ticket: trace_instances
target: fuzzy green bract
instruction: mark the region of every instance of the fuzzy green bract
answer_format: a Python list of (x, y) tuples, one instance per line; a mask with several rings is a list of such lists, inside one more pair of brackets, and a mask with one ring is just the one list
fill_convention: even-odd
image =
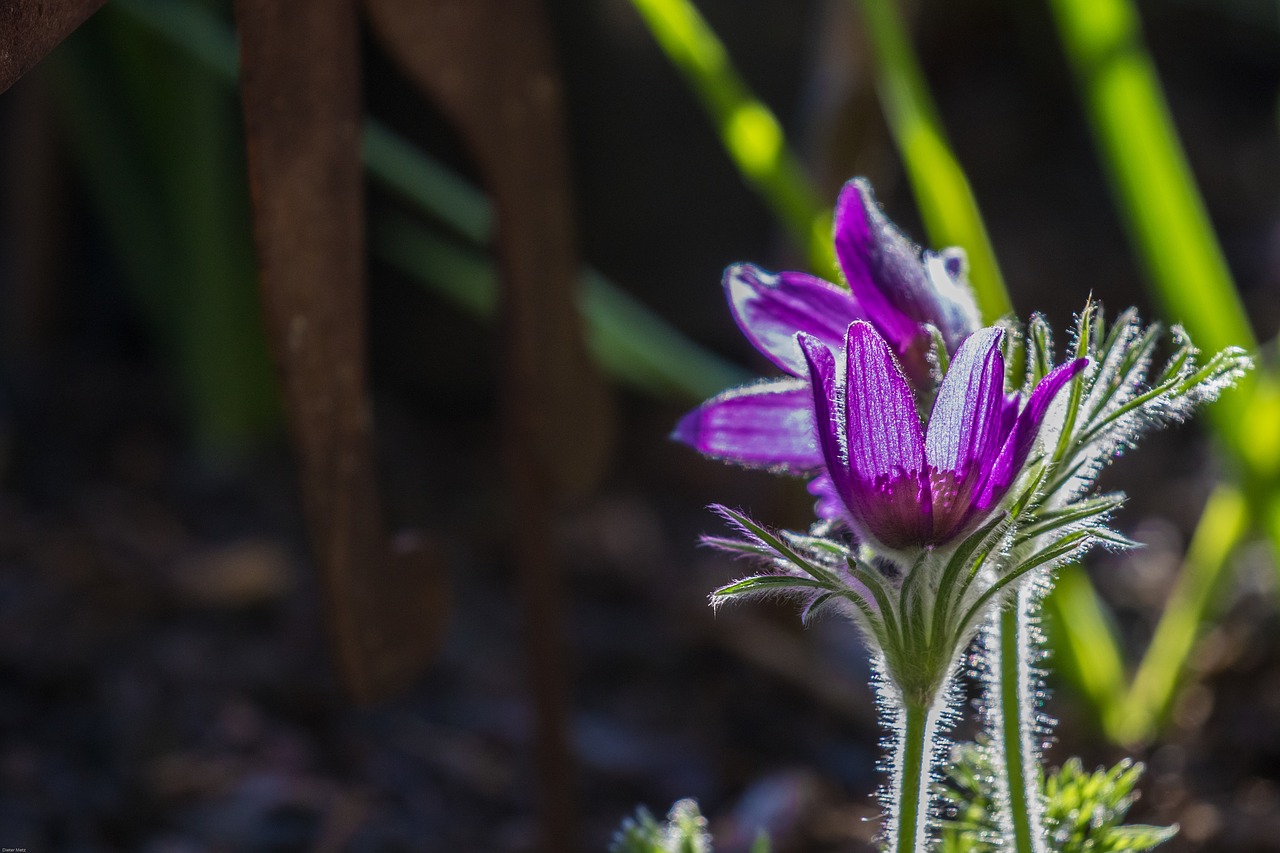
[[(916, 548), (878, 549), (838, 520), (822, 521), (805, 533), (771, 531), (738, 510), (717, 506), (737, 535), (703, 538), (706, 544), (753, 559), (758, 570), (713, 592), (714, 603), (756, 595), (789, 595), (799, 600), (806, 620), (826, 609), (839, 609), (860, 625), (884, 660), (887, 676), (900, 689), (930, 701), (983, 618), (1020, 584), (1044, 577), (1053, 567), (1078, 558), (1094, 543), (1120, 549), (1133, 543), (1107, 525), (1107, 518), (1124, 502), (1121, 494), (1090, 495), (1089, 490), (1102, 467), (1134, 443), (1144, 429), (1186, 417), (1197, 404), (1212, 399), (1250, 365), (1241, 350), (1226, 350), (1201, 363), (1196, 350), (1180, 327), (1171, 330), (1172, 352), (1157, 370), (1151, 370), (1162, 335), (1160, 325), (1142, 326), (1134, 310), (1125, 311), (1108, 326), (1102, 308), (1092, 302), (1080, 315), (1068, 363), (1086, 364), (1048, 406), (1038, 438), (1003, 499), (989, 508), (974, 530), (959, 540)], [(1056, 368), (1050, 331), (1038, 314), (1025, 329), (1007, 325), (1005, 340), (1024, 347), (1027, 370), (1019, 385), (1027, 398)]]
[[(1089, 493), (1099, 471), (1151, 427), (1185, 418), (1197, 404), (1210, 400), (1247, 370), (1250, 359), (1240, 350), (1227, 350), (1202, 361), (1185, 333), (1175, 326), (1170, 335), (1171, 354), (1153, 370), (1163, 333), (1160, 325), (1142, 326), (1134, 310), (1123, 312), (1109, 325), (1100, 306), (1090, 303), (1080, 315), (1067, 363), (1086, 363), (1047, 407), (1041, 429), (1005, 496), (960, 540), (924, 547), (887, 549), (859, 537), (854, 527), (832, 518), (818, 522), (809, 532), (771, 531), (738, 510), (716, 507), (737, 535), (705, 538), (705, 543), (750, 559), (757, 570), (713, 592), (713, 603), (761, 595), (793, 597), (799, 604), (805, 621), (828, 609), (845, 613), (863, 630), (883, 672), (883, 715), (905, 750), (911, 708), (923, 712), (912, 738), (923, 734), (932, 745), (947, 722), (947, 693), (966, 646), (986, 618), (1022, 584), (1048, 585), (1054, 567), (1080, 558), (1094, 544), (1121, 549), (1134, 544), (1107, 525), (1110, 514), (1123, 503), (1123, 495)], [(1025, 329), (1007, 324), (1004, 339), (1025, 349), (1026, 372), (1018, 386), (1025, 398), (1058, 368), (1047, 323), (1036, 315)], [(897, 808), (908, 778), (898, 770), (882, 796), (891, 815)], [(923, 780), (937, 754), (921, 755)], [(890, 821), (887, 839), (891, 845), (901, 827)], [(919, 834), (929, 831), (923, 817)]]
[[(1088, 774), (1079, 759), (1074, 758), (1042, 780), (1045, 803), (1043, 821), (1054, 853), (1116, 853), (1148, 851), (1176, 835), (1178, 828), (1122, 823), (1137, 797), (1136, 787), (1145, 767), (1126, 758), (1111, 768), (1100, 768)], [(970, 743), (954, 750), (952, 764), (947, 768), (945, 780), (935, 788), (944, 806), (939, 853), (1000, 853), (1000, 819), (996, 809), (998, 794), (994, 783), (996, 775), (987, 750)]]
[[(707, 829), (707, 821), (702, 815), (696, 801), (684, 798), (673, 805), (664, 821), (658, 821), (646, 808), (640, 807), (634, 816), (624, 820), (609, 846), (609, 853), (712, 853), (712, 841)], [(769, 853), (768, 839), (763, 836), (752, 848), (752, 853)]]

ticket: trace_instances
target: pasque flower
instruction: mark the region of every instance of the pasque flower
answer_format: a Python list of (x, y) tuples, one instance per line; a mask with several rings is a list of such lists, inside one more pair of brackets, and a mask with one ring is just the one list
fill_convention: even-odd
[[(977, 309), (965, 278), (964, 251), (922, 252), (884, 216), (866, 179), (856, 179), (845, 185), (837, 203), (834, 232), (836, 252), (848, 289), (801, 272), (770, 273), (750, 264), (731, 265), (724, 274), (724, 290), (735, 320), (754, 347), (791, 377), (734, 389), (711, 399), (682, 419), (673, 435), (709, 457), (791, 473), (805, 473), (821, 469), (825, 461), (815, 439), (805, 359), (795, 337), (801, 331), (833, 351), (841, 350), (849, 324), (863, 319), (877, 328), (917, 387), (928, 387), (931, 383), (927, 354), (933, 327), (951, 352), (979, 326)], [(821, 497), (828, 487), (821, 479), (813, 490)]]
[(1004, 394), (1003, 332), (995, 328), (980, 329), (962, 342), (938, 391), (926, 428), (922, 429), (911, 387), (881, 334), (866, 321), (849, 324), (842, 349), (843, 370), (824, 341), (802, 332), (795, 336), (807, 362), (817, 437), (834, 493), (842, 503), (849, 523), (867, 539), (893, 550), (944, 544), (971, 530), (1001, 502), (1025, 466), (1052, 398), (1088, 363), (1082, 357), (1059, 366), (1038, 383), (1020, 411), (1020, 396)]
[[(1101, 542), (1123, 547), (1132, 543), (1106, 526), (1123, 495), (1089, 495), (1098, 470), (1152, 424), (1180, 419), (1233, 383), (1250, 365), (1246, 353), (1230, 348), (1202, 363), (1186, 334), (1174, 327), (1174, 352), (1161, 370), (1151, 371), (1160, 328), (1143, 328), (1131, 309), (1110, 323), (1091, 300), (1077, 319), (1071, 358), (1057, 365), (1048, 323), (1037, 314), (1025, 325), (981, 329), (965, 279), (961, 252), (921, 253), (880, 213), (864, 180), (846, 185), (836, 210), (835, 247), (849, 290), (801, 273), (770, 274), (748, 264), (730, 267), (723, 282), (735, 320), (755, 346), (789, 376), (717, 395), (681, 420), (674, 435), (710, 457), (810, 476), (821, 522), (804, 533), (770, 530), (739, 511), (718, 506), (734, 535), (704, 538), (705, 543), (749, 560), (754, 571), (714, 591), (713, 603), (780, 594), (796, 600), (806, 621), (827, 609), (845, 613), (862, 629), (875, 656), (883, 715), (894, 731), (890, 782), (884, 792), (886, 849), (919, 853), (930, 848), (930, 793), (956, 693), (952, 687), (976, 631), (1007, 601), (1023, 628), (1005, 634), (1003, 615), (988, 687), (993, 744), (1017, 746), (1005, 776), (1004, 798), (1010, 811), (1027, 812), (1023, 836), (1036, 838), (1034, 777), (1021, 757), (1037, 754), (1026, 728), (1006, 724), (1004, 714), (1015, 704), (1022, 718), (1034, 719), (1034, 648), (1020, 616), (1055, 568)], [(1014, 335), (1025, 356), (1025, 381), (1006, 394), (1005, 334)], [(1025, 808), (1014, 809), (1016, 787)]]

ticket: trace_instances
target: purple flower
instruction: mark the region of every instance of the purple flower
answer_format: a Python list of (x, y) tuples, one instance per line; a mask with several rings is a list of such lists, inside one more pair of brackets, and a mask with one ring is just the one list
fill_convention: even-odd
[(866, 179), (856, 179), (845, 185), (837, 203), (834, 234), (836, 252), (849, 289), (800, 272), (769, 273), (748, 263), (728, 267), (723, 283), (732, 314), (745, 335), (760, 352), (792, 377), (732, 390), (711, 399), (682, 419), (673, 435), (709, 457), (796, 474), (820, 469), (824, 463), (812, 427), (812, 409), (804, 357), (795, 338), (800, 331), (839, 352), (850, 324), (858, 319), (870, 321), (891, 345), (918, 388), (930, 384), (926, 355), (929, 341), (928, 324), (938, 329), (950, 351), (979, 326), (977, 310), (965, 279), (963, 251), (953, 248), (942, 253), (922, 252), (883, 216)]
[(985, 327), (969, 336), (958, 349), (938, 393), (926, 429), (922, 429), (912, 391), (885, 338), (870, 324), (859, 320), (849, 325), (843, 348), (844, 370), (824, 341), (802, 332), (796, 336), (808, 364), (818, 439), (830, 482), (817, 481), (816, 491), (826, 503), (838, 498), (850, 523), (860, 533), (891, 550), (944, 544), (972, 529), (997, 506), (1015, 482), (1029, 456), (1051, 400), (1087, 364), (1080, 358), (1056, 368), (1038, 384), (1020, 412), (1018, 395), (1004, 394), (1003, 331)]
[(963, 250), (954, 247), (941, 253), (923, 252), (887, 219), (875, 200), (869, 182), (859, 177), (846, 184), (836, 204), (835, 252), (851, 291), (866, 311), (865, 318), (875, 326), (917, 380), (921, 368), (928, 377), (924, 354), (928, 344), (927, 324), (938, 329), (951, 352), (980, 325), (976, 304), (966, 281), (966, 259)]

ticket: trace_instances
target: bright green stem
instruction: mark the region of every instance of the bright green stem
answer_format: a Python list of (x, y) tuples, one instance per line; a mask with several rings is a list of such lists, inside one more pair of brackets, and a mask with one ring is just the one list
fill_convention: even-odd
[[(1139, 17), (1131, 0), (1050, 0), (1066, 53), (1075, 73), (1105, 168), (1130, 233), (1168, 320), (1184, 324), (1200, 348), (1212, 352), (1234, 345), (1256, 352), (1257, 343), (1217, 241), (1179, 141), (1152, 62), (1142, 40)], [(1275, 410), (1276, 379), (1253, 371), (1209, 409), (1221, 437), (1256, 475), (1274, 476), (1280, 468), (1280, 432), (1262, 428)], [(1259, 398), (1269, 402), (1270, 410), (1254, 405)]]
[(1098, 594), (1085, 570), (1079, 564), (1069, 564), (1059, 569), (1053, 590), (1045, 599), (1043, 605), (1050, 622), (1047, 630), (1052, 646), (1051, 651), (1059, 674), (1067, 676), (1083, 699), (1087, 700), (1108, 737), (1116, 743), (1117, 724), (1123, 696), (1127, 688), (1122, 644), (1116, 633), (1109, 610)]
[(829, 214), (800, 163), (786, 144), (782, 128), (771, 110), (752, 94), (733, 66), (723, 45), (690, 0), (631, 0), (660, 46), (697, 94), (716, 125), (725, 148), (744, 177), (750, 181), (798, 246), (806, 248), (813, 269), (827, 276), (834, 274), (835, 267)]
[(936, 246), (962, 246), (968, 254), (970, 275), (984, 319), (990, 322), (1014, 311), (967, 177), (949, 147), (896, 0), (862, 0), (861, 6), (874, 53), (875, 69), (882, 107), (904, 164), (931, 242)]
[(1001, 611), (996, 622), (998, 633), (998, 681), (996, 685), (998, 708), (997, 727), (1003, 766), (997, 774), (998, 783), (1005, 788), (1007, 830), (1014, 853), (1042, 853), (1045, 849), (1038, 789), (1038, 758), (1030, 736), (1034, 726), (1034, 696), (1037, 689), (1036, 676), (1031, 665), (1034, 641), (1028, 619), (1033, 592), (1024, 587), (1017, 592), (1014, 605)]
[(903, 710), (904, 719), (897, 751), (896, 771), (898, 775), (897, 808), (891, 839), (896, 836), (893, 848), (897, 853), (916, 853), (927, 849), (928, 796), (930, 781), (932, 745), (936, 727), (937, 715), (933, 708), (922, 704), (907, 702)]
[[(964, 246), (970, 259), (970, 276), (985, 320), (991, 321), (1014, 311), (967, 177), (949, 147), (896, 0), (860, 0), (874, 54), (882, 106), (909, 176), (926, 227), (934, 244)], [(1033, 720), (1024, 719), (1024, 709), (1030, 712), (1035, 705), (1021, 700), (1035, 690), (1030, 659), (1029, 603), (1020, 591), (1016, 608), (1003, 612), (995, 630), (999, 635), (993, 671), (1001, 695), (992, 698), (993, 737), (1003, 741), (1004, 776), (1008, 781), (1005, 815), (1017, 853), (1038, 853), (1043, 850), (1038, 803), (1036, 755), (1032, 747)], [(904, 776), (901, 827), (905, 830), (908, 776)], [(904, 847), (905, 831), (899, 836), (898, 851), (913, 849), (909, 843)]]
[(1176, 691), (1195, 643), (1202, 634), (1212, 606), (1225, 578), (1229, 558), (1249, 530), (1249, 508), (1242, 493), (1235, 486), (1218, 485), (1209, 499), (1162, 617), (1123, 704), (1114, 736), (1121, 743), (1132, 744), (1149, 742), (1172, 706)]

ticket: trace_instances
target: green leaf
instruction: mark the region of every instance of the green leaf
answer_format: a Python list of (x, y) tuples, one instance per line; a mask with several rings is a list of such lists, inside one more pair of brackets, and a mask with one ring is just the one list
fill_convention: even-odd
[(625, 819), (613, 838), (608, 849), (610, 853), (711, 853), (711, 838), (706, 829), (706, 820), (702, 815), (695, 800), (684, 798), (673, 805), (664, 822), (658, 822), (646, 808), (640, 806), (634, 816)]
[(612, 839), (608, 849), (609, 853), (662, 853), (664, 830), (645, 807), (639, 807), (633, 817), (626, 818)]
[(1104, 516), (1117, 509), (1123, 504), (1125, 497), (1121, 494), (1111, 494), (1078, 501), (1056, 509), (1037, 513), (1033, 516), (1034, 521), (1018, 529), (1014, 540), (1016, 545), (1025, 543), (1036, 537), (1067, 527)]
[(836, 270), (830, 216), (797, 157), (788, 147), (781, 126), (771, 110), (750, 91), (734, 67), (723, 44), (689, 0), (631, 0), (664, 53), (685, 78), (716, 125), (723, 145), (741, 174), (763, 198), (796, 245), (808, 252), (812, 269), (835, 282), (839, 280)]
[(1149, 741), (1171, 708), (1196, 640), (1203, 632), (1218, 591), (1225, 579), (1230, 556), (1248, 531), (1249, 509), (1243, 493), (1231, 486), (1221, 485), (1211, 494), (1163, 614), (1122, 706), (1118, 728), (1113, 734), (1118, 743), (1136, 743)]
[[(1121, 853), (1145, 851), (1175, 836), (1178, 827), (1160, 827), (1122, 823), (1135, 798), (1135, 786), (1144, 769), (1127, 758), (1110, 768), (1087, 773), (1078, 757), (1073, 759), (1041, 781), (1045, 804), (1044, 821), (1054, 853)], [(998, 796), (991, 750), (975, 744), (962, 744), (953, 750), (952, 761), (936, 791), (944, 805), (944, 818), (941, 825), (942, 849), (945, 853), (998, 853), (1001, 823), (996, 811)]]
[(923, 220), (935, 246), (961, 246), (967, 251), (970, 277), (985, 321), (991, 322), (1014, 311), (975, 199), (962, 168), (949, 147), (921, 69), (908, 35), (896, 0), (863, 0), (861, 5), (873, 53), (881, 104), (906, 169)]
[(1155, 826), (1137, 824), (1112, 828), (1108, 834), (1109, 844), (1107, 849), (1114, 851), (1144, 851), (1156, 846), (1174, 837), (1179, 830), (1178, 826), (1159, 827)]
[(713, 597), (721, 598), (749, 594), (803, 588), (825, 590), (829, 589), (827, 585), (810, 579), (792, 576), (768, 575), (760, 575), (742, 579), (717, 589), (712, 593)]
[(801, 556), (785, 542), (744, 514), (721, 505), (720, 511), (733, 522), (758, 539), (774, 552), (778, 558), (787, 561), (803, 572), (819, 581), (825, 588), (835, 588), (835, 580), (827, 569)]

